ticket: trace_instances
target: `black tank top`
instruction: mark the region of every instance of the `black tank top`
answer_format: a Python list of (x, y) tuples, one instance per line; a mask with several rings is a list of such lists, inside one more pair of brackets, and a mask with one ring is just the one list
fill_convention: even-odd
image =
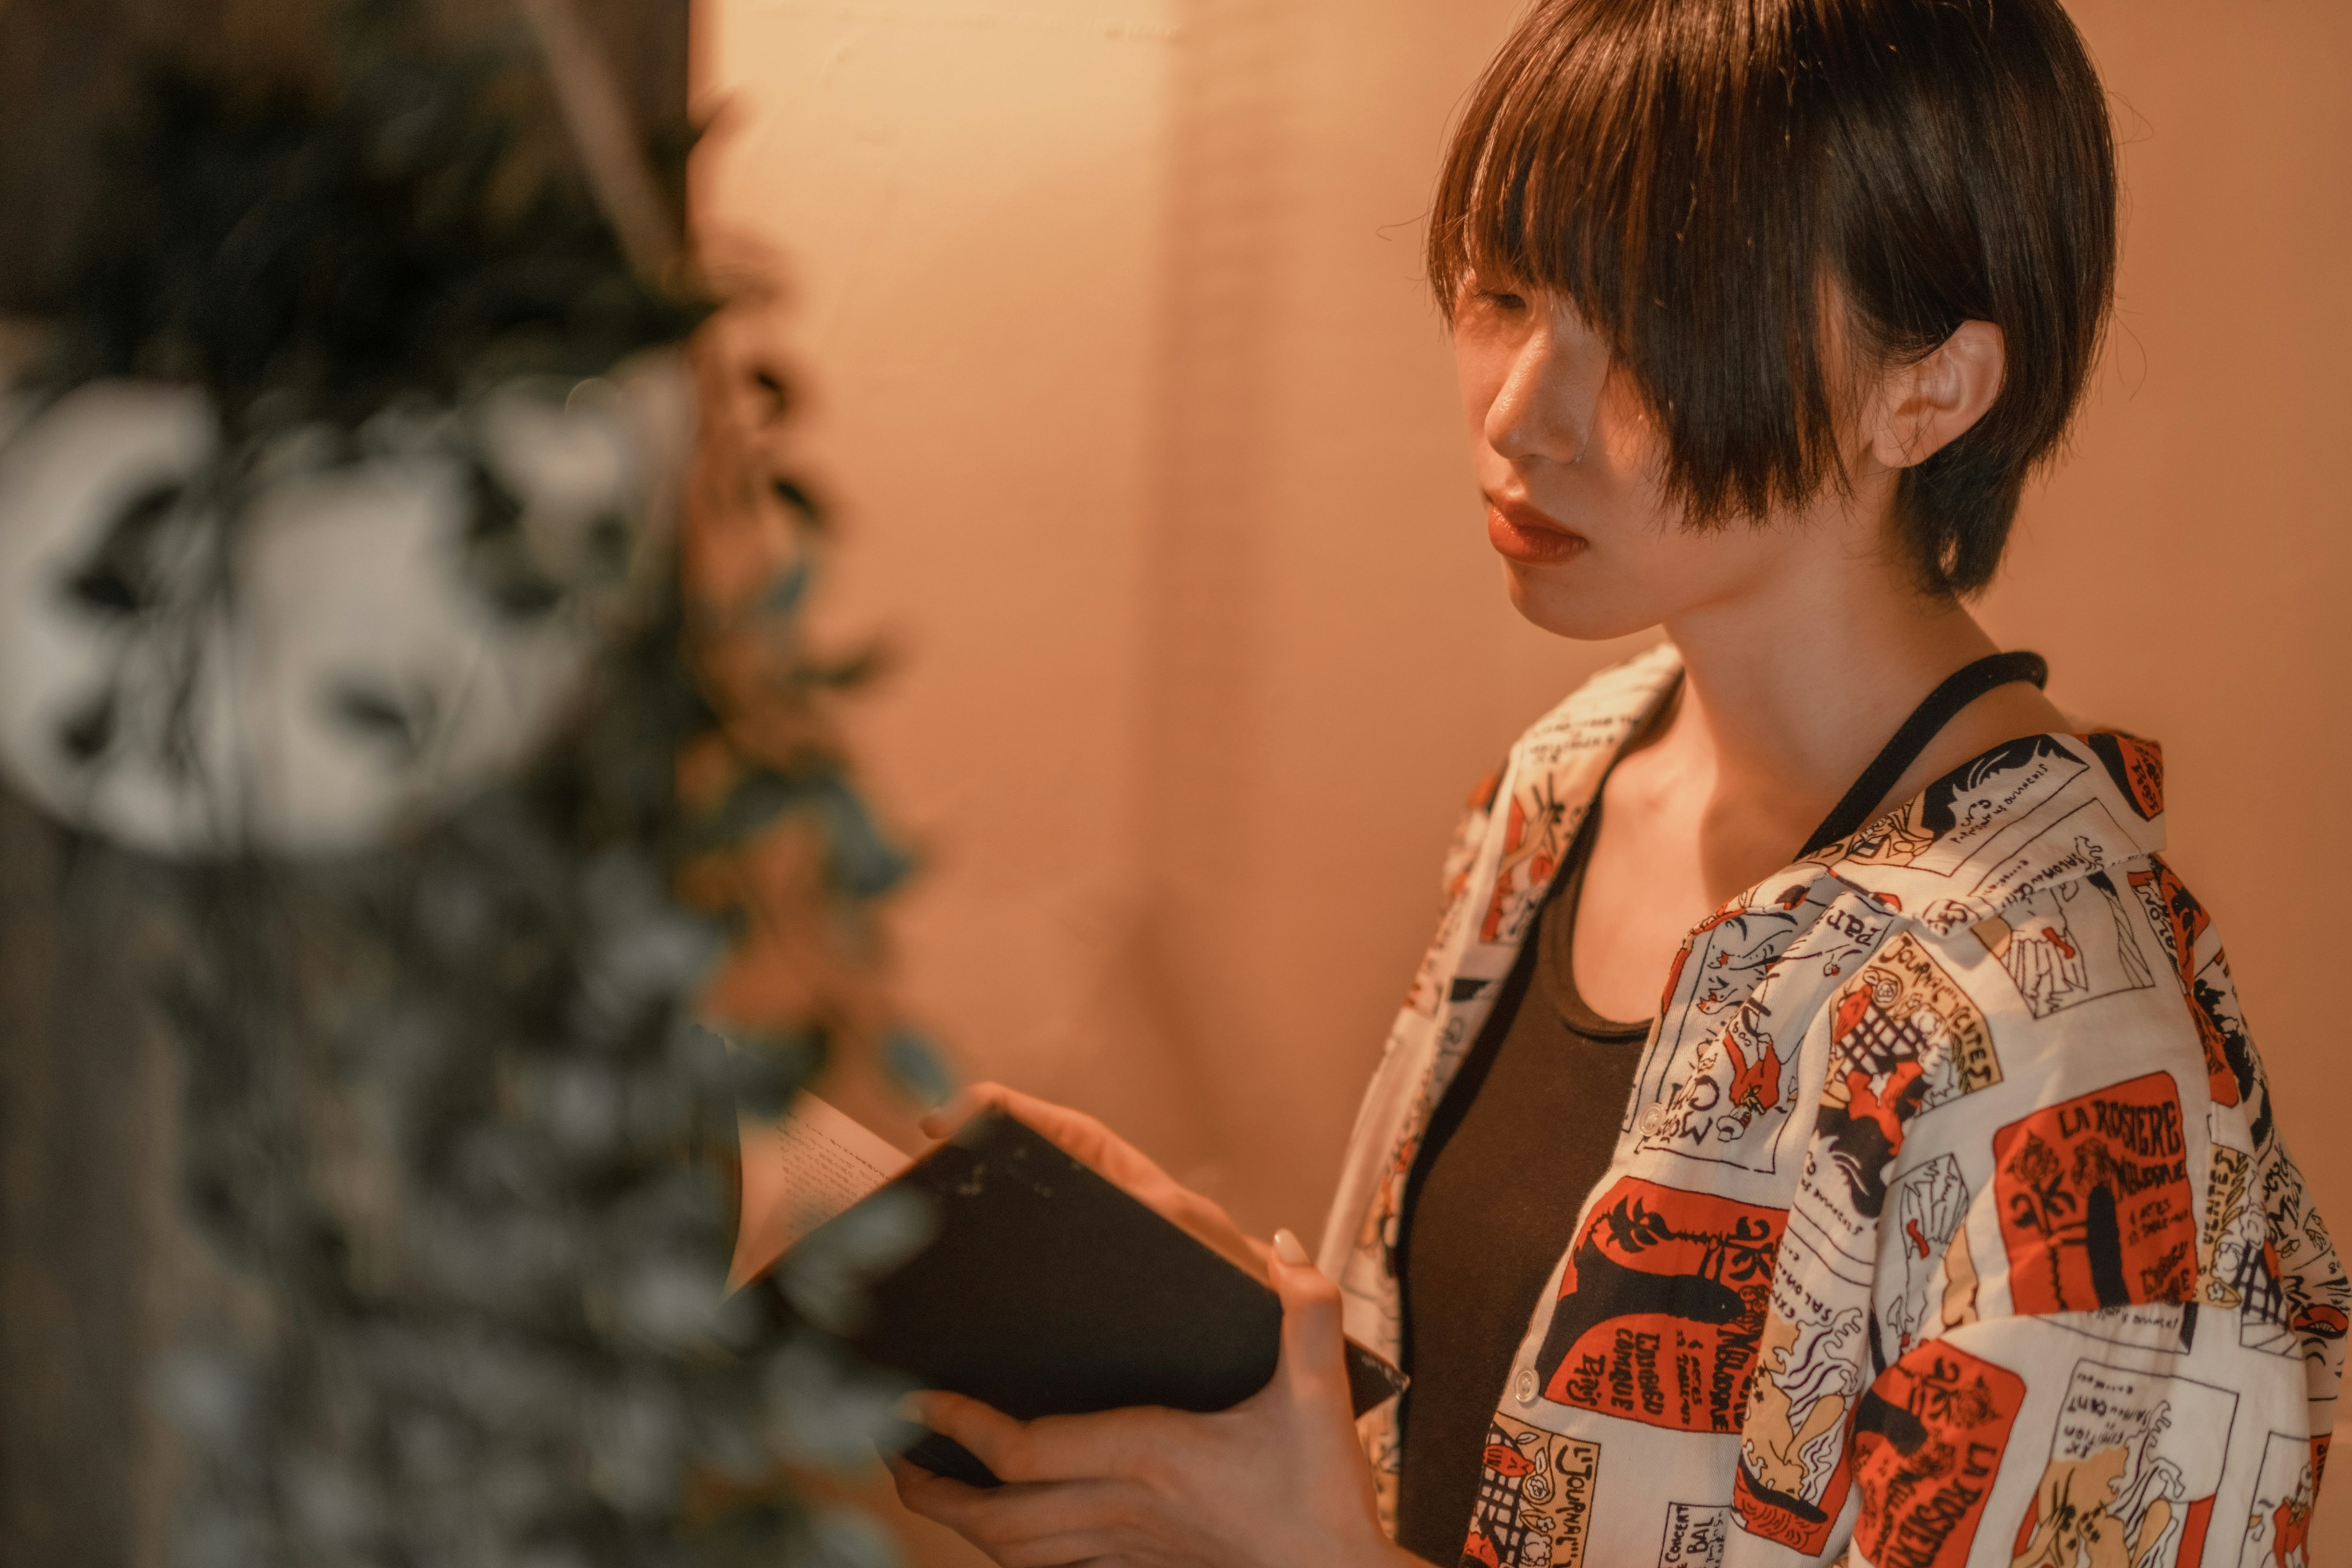
[(1600, 814), (1596, 806), (1581, 826), (1492, 1016), (1432, 1118), (1401, 1208), (1400, 1252), (1406, 1366), (1412, 1377), (1400, 1410), (1399, 1545), (1434, 1563), (1458, 1563), (1476, 1492), (1488, 1426), (1535, 1300), (1570, 1237), (1580, 1204), (1610, 1163), (1648, 1025), (1598, 1017), (1578, 994), (1570, 958), (1579, 890)]
[[(1487, 1428), (1543, 1285), (1569, 1243), (1583, 1200), (1612, 1162), (1648, 1026), (1596, 1016), (1576, 991), (1571, 953), (1579, 896), (1601, 813), (1596, 796), (1486, 1023), (1433, 1112), (1416, 1155), (1401, 1205), (1398, 1248), (1404, 1368), (1412, 1378), (1401, 1405), (1398, 1543), (1430, 1562), (1458, 1564), (1478, 1488)], [(2044, 685), (2048, 668), (2037, 654), (2012, 651), (1976, 661), (1947, 679), (1915, 710), (1808, 839), (1800, 858), (1854, 832), (1954, 714), (1985, 692), (2017, 679)]]

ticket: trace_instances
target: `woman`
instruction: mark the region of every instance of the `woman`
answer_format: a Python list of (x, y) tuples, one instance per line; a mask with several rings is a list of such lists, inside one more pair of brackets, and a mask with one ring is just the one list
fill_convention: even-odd
[[(1457, 131), (1433, 208), (1429, 268), (1452, 333), (1486, 527), (1521, 614), (1559, 636), (1598, 639), (1662, 624), (1667, 642), (1589, 684), (1528, 731), (1465, 823), (1448, 867), (1449, 909), (1361, 1109), (1317, 1270), (1287, 1232), (1266, 1249), (1087, 1118), (984, 1089), (1204, 1236), (1260, 1256), (1286, 1309), (1281, 1369), (1252, 1401), (1214, 1416), (1142, 1409), (1023, 1424), (952, 1395), (922, 1395), (919, 1412), (1011, 1483), (985, 1492), (898, 1465), (901, 1496), (1014, 1568), (1072, 1563), (1622, 1564), (2298, 1563), (2330, 1427), (2348, 1292), (2278, 1138), (2216, 933), (2162, 858), (2161, 758), (2152, 742), (2073, 728), (2042, 695), (2038, 658), (1999, 653), (1963, 605), (1993, 574), (2026, 476), (2057, 447), (2093, 363), (2113, 280), (2116, 189), (2102, 89), (2055, 0), (1542, 0), (1489, 69)], [(1412, 1373), (1404, 1397), (1351, 1425), (1339, 1352), (1342, 1329)]]

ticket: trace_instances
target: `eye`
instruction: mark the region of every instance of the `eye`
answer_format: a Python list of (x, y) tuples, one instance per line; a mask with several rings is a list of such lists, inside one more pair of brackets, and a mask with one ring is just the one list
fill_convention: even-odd
[(1528, 301), (1519, 279), (1506, 275), (1487, 274), (1483, 277), (1473, 271), (1464, 278), (1461, 284), (1462, 307), (1485, 313), (1517, 314), (1528, 309)]
[(1483, 277), (1475, 271), (1465, 274), (1460, 285), (1460, 309), (1483, 313), (1517, 314), (1528, 309), (1528, 302), (1525, 294), (1513, 287), (1518, 279), (1489, 273)]

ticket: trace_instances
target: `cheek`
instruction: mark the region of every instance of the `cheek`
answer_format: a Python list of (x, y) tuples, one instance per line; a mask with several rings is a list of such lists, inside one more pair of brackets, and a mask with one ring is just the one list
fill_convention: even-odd
[(1637, 406), (1609, 406), (1621, 400), (1609, 398), (1596, 416), (1594, 431), (1580, 461), (1560, 472), (1564, 518), (1593, 542), (1596, 554), (1612, 574), (1639, 578), (1689, 569), (1697, 538), (1681, 525), (1681, 509), (1669, 504), (1662, 489), (1663, 451), (1654, 426)]
[(1598, 466), (1620, 490), (1643, 497), (1652, 516), (1663, 516), (1665, 510), (1659, 488), (1664, 467), (1665, 447), (1663, 435), (1652, 414), (1622, 374), (1612, 370), (1605, 379), (1594, 405), (1592, 437), (1587, 450), (1586, 464)]
[(1627, 576), (1641, 583), (1664, 616), (1713, 597), (1752, 574), (1752, 531), (1739, 524), (1698, 532), (1678, 521), (1657, 519), (1624, 542)]

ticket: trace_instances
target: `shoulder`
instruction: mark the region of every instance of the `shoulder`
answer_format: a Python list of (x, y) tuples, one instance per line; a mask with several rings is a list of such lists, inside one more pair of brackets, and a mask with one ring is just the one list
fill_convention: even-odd
[[(2162, 856), (2161, 755), (2151, 742), (2107, 733), (2033, 737), (1977, 760), (1825, 855), (1821, 875), (1855, 906), (1886, 910), (1887, 932), (1811, 1023), (1825, 1038), (1816, 1146), (1857, 1149), (1891, 1128), (1879, 1235), (1917, 1226), (1932, 1194), (1948, 1192), (1973, 1217), (1969, 1321), (2037, 1320), (2119, 1340), (2198, 1336), (2192, 1309), (2231, 1350), (2200, 1349), (2198, 1360), (2250, 1380), (2294, 1365), (2286, 1384), (2313, 1402), (2315, 1431), (2330, 1420), (2352, 1289), (2271, 1116), (2267, 1081), (2213, 920)], [(2126, 1314), (2157, 1308), (2167, 1313), (2143, 1331)], [(1900, 1289), (1899, 1268), (1880, 1287)]]
[[(1678, 961), (1661, 1039), (1701, 1038), (1675, 1107), (1712, 1107), (1713, 1155), (1738, 1152), (1754, 1171), (1786, 1170), (1766, 1315), (1744, 1424), (1737, 1506), (1742, 1529), (1821, 1550), (1849, 1480), (1860, 1493), (1852, 1537), (1872, 1559), (1958, 1560), (1979, 1530), (2024, 1561), (2066, 1553), (2095, 1531), (2160, 1547), (2248, 1509), (2308, 1510), (2337, 1394), (2352, 1289), (2268, 1113), (2268, 1089), (2211, 920), (2162, 858), (2161, 753), (2148, 742), (2105, 733), (2025, 737), (1977, 758), (1817, 858), (1790, 867), (1718, 910)], [(1733, 1126), (1784, 1104), (1807, 1134), (1802, 1158), (1778, 1162)], [(1660, 1112), (1661, 1139), (1695, 1121)]]
[[(1742, 984), (1768, 993), (1776, 1034), (1790, 1037), (1820, 1026), (1842, 1048), (1874, 1018), (1912, 1044), (1927, 1029), (1942, 1063), (1988, 1083), (2062, 1068), (2065, 1075), (2099, 1070), (2072, 1042), (2129, 1037), (2136, 1053), (2169, 1039), (2201, 1060), (2179, 987), (2190, 901), (2158, 855), (2163, 842), (2160, 753), (2153, 743), (2108, 732), (2095, 736), (2031, 735), (1980, 754), (1850, 836), (1738, 895), (1695, 931), (1685, 959), (1706, 958), (1700, 975), (1678, 965), (1668, 1007), (1718, 1010)], [(1833, 1070), (1836, 1049), (1812, 1057), (1813, 1072)]]
[[(2214, 921), (2163, 857), (2162, 754), (2155, 743), (2114, 731), (2026, 737), (1982, 754), (1789, 875), (1789, 886), (1742, 901), (1789, 908), (1822, 934), (1789, 951), (1843, 952), (1835, 974), (1779, 988), (1780, 1025), (1813, 1039), (1798, 1094), (1820, 1105), (1815, 1137), (1846, 1161), (1884, 1158), (1890, 1189), (1938, 1164), (1994, 1210), (2007, 1265), (2007, 1310), (2021, 1315), (2245, 1296), (2252, 1281), (2213, 1287), (2215, 1226), (2239, 1223), (2287, 1295), (2303, 1293), (2312, 1331), (2341, 1332), (2343, 1275), (2272, 1121), (2266, 1082)], [(2231, 1198), (2261, 1188), (2267, 1201)]]
[(1939, 931), (1972, 925), (2055, 887), (2161, 852), (2165, 841), (2161, 749), (2154, 742), (2110, 731), (2083, 735), (2040, 734), (2011, 741), (1972, 759), (1816, 858), (1822, 871)]
[[(1855, 1535), (1875, 1556), (1926, 1491), (1984, 1507), (2021, 1559), (2067, 1549), (2069, 1499), (2091, 1496), (2124, 1535), (2163, 1536), (2169, 1509), (2194, 1537), (2218, 1496), (2263, 1499), (2247, 1540), (2298, 1510), (2307, 1518), (2336, 1414), (2352, 1287), (2269, 1112), (2269, 1091), (2212, 924), (2160, 857), (2149, 852), (2040, 887), (1965, 926), (1904, 917), (1817, 1024), (1828, 1046), (1813, 1137), (1790, 1226), (1860, 1244), (1787, 1256), (1795, 1276), (1774, 1305), (1796, 1312), (1854, 1252), (1867, 1257), (1868, 1384), (1853, 1448), (1866, 1479)], [(1926, 1453), (1974, 1457), (1966, 1489), (1901, 1445), (1914, 1422), (1931, 1436)], [(2133, 1476), (2158, 1477), (2149, 1506)]]
[[(2168, 996), (2158, 979), (2168, 974), (2185, 986), (2191, 933), (2210, 925), (2159, 857), (2164, 839), (2160, 750), (2151, 742), (2106, 731), (2088, 735), (2040, 734), (2012, 741), (1972, 759), (1906, 802), (1784, 873), (1742, 902), (1770, 901), (1848, 926), (1872, 952), (1866, 968), (1882, 992), (1907, 974), (1903, 994), (1945, 997), (1978, 1030), (2016, 1037), (2021, 1052), (2079, 1035), (2095, 1038), (2121, 1026), (2178, 1033), (2189, 1028), (2175, 990)], [(1860, 975), (1834, 991), (1838, 1004), (1856, 1008), (1864, 984)], [(2155, 1009), (2142, 1016), (2131, 998), (2144, 992)]]
[(2162, 858), (2161, 754), (2154, 743), (2110, 732), (2023, 737), (1976, 758), (1810, 862), (1806, 901), (1857, 924), (1874, 917), (1883, 931), (1858, 967), (1820, 999), (1825, 1104), (1838, 1101), (1846, 1078), (1875, 1079), (1892, 1057), (1916, 1058), (1905, 1080), (1916, 1124), (1901, 1163), (1982, 1142), (1968, 1163), (2023, 1159), (2025, 1145), (2076, 1147), (2086, 1126), (2103, 1154), (2154, 1162), (2133, 1179), (2167, 1187), (2166, 1245), (2190, 1244), (2165, 1266), (2179, 1276), (2151, 1287), (2170, 1293), (2193, 1271), (2196, 1221), (2189, 1170), (2211, 1135), (2207, 1110), (2244, 1101), (2229, 1051), (2251, 1062), (2252, 1047), (2210, 975), (2200, 1005), (2199, 971), (2220, 960), (2210, 921)]

